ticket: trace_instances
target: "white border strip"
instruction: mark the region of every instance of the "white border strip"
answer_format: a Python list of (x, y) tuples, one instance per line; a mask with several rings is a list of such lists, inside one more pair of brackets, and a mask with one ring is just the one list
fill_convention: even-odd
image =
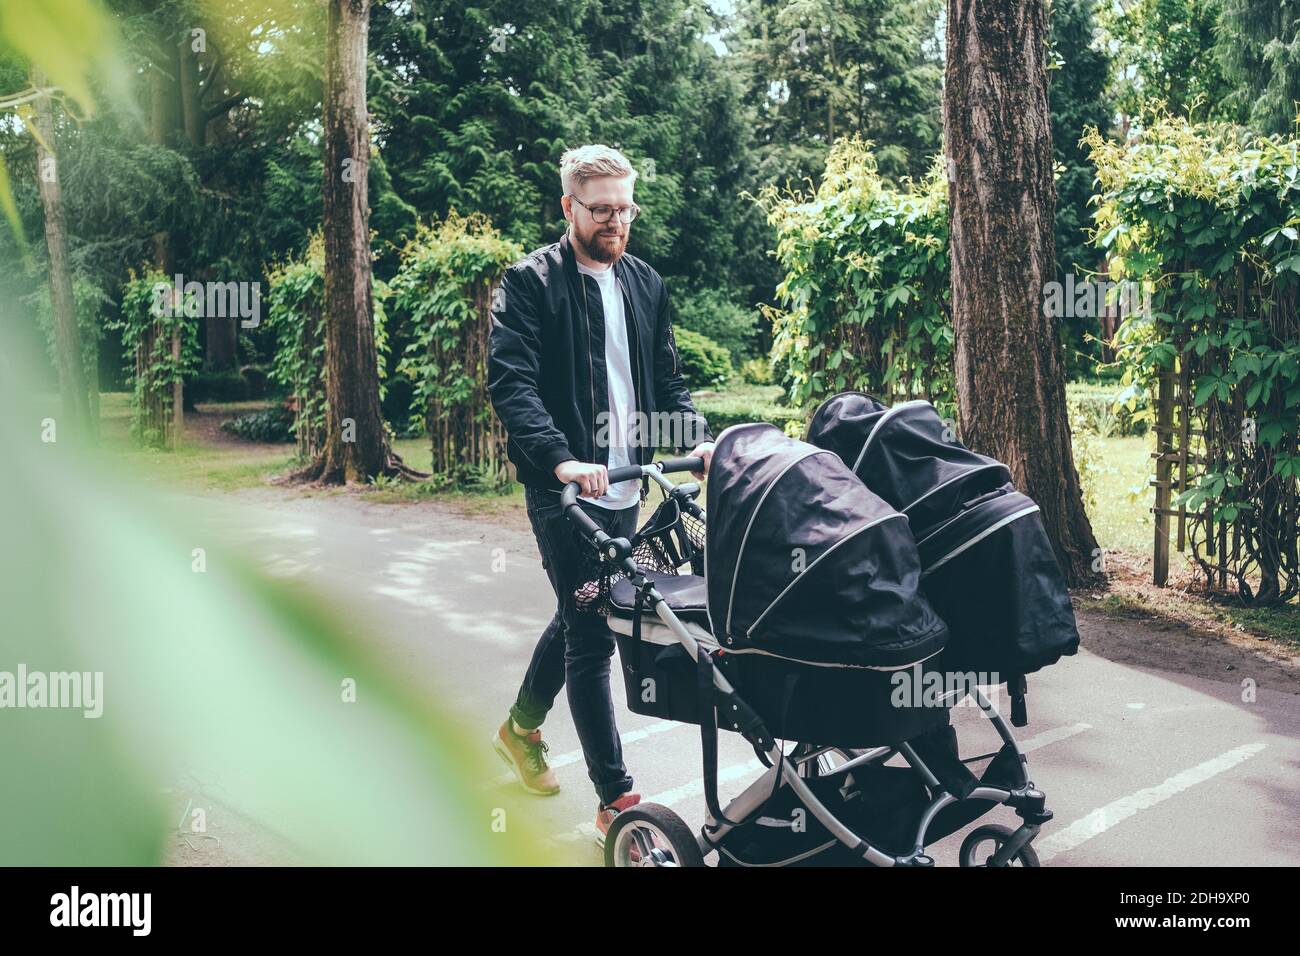
[(1028, 515), (1040, 511), (1039, 507), (1035, 504), (1003, 519), (967, 541), (927, 569), (922, 572), (922, 579), (940, 568), (946, 563), (1005, 526)]
[(851, 469), (856, 473), (866, 454), (872, 440), (883, 425), (896, 413), (908, 408), (923, 405), (933, 407), (931, 402), (921, 399), (908, 401), (891, 407), (883, 414), (866, 438), (858, 457)]
[(858, 535), (886, 521), (901, 518), (906, 521), (906, 516), (899, 512), (894, 512), (870, 521), (841, 538), (796, 575), (755, 620), (746, 631), (747, 640), (766, 616), (786, 595), (799, 581), (823, 560), (842, 545), (853, 539)]
[[(734, 598), (739, 572), (748, 538), (757, 517), (772, 490), (781, 480), (788, 471), (805, 459), (820, 454), (835, 454), (827, 450), (809, 446), (811, 450), (801, 455), (786, 465), (772, 480), (764, 490), (750, 518), (735, 558), (732, 585), (730, 590), (725, 632), (730, 635), (734, 604)], [(706, 560), (706, 570), (708, 565)]]
[(1258, 742), (1243, 745), (1181, 772), (1156, 785), (1115, 800), (1095, 810), (1039, 842), (1035, 847), (1041, 861), (1045, 862), (1062, 853), (1068, 852), (1142, 811), (1150, 808), (1196, 785), (1204, 782), (1252, 758), (1265, 749), (1265, 743)]

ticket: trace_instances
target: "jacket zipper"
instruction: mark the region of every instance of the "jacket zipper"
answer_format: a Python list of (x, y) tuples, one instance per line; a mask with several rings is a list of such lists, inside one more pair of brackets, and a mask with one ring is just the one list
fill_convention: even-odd
[(592, 355), (592, 338), (588, 304), (584, 277), (578, 271), (579, 283), (584, 309), (584, 315), (588, 337), (587, 347), (589, 364), (589, 382), (591, 406), (591, 421), (589, 439), (591, 451), (589, 462), (596, 464), (595, 440), (596, 426), (596, 408), (594, 384), (594, 363)]
[[(641, 411), (641, 401), (644, 394), (644, 386), (640, 346), (640, 334), (637, 319), (632, 304), (630, 295), (625, 295), (620, 283), (619, 294), (623, 297), (628, 315), (631, 319), (630, 325), (633, 334), (636, 339), (634, 352), (636, 365), (636, 375), (638, 391), (634, 396), (636, 403), (635, 412)], [(641, 452), (638, 448), (637, 461), (640, 464)]]

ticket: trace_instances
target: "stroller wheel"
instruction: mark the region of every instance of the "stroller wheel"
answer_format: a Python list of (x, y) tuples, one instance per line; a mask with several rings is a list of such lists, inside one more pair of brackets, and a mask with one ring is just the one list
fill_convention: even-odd
[(689, 827), (675, 812), (661, 805), (649, 803), (634, 806), (617, 814), (610, 826), (605, 843), (605, 863), (611, 867), (692, 867), (705, 865), (696, 839)]
[[(986, 867), (999, 850), (1008, 843), (1013, 835), (1013, 831), (1005, 826), (990, 824), (975, 829), (963, 840), (959, 852), (960, 867)], [(1036, 853), (1030, 844), (1025, 844), (1005, 866), (1039, 867), (1040, 863)]]

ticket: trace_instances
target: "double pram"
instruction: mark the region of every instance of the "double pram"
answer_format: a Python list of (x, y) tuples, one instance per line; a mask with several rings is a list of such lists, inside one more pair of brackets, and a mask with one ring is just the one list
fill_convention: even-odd
[[(928, 402), (909, 402), (890, 408), (859, 392), (828, 399), (813, 418), (806, 443), (765, 424), (732, 425), (716, 441), (707, 489), (707, 523), (697, 484), (675, 484), (665, 476), (702, 467), (696, 458), (611, 470), (609, 481), (640, 479), (659, 485), (665, 500), (633, 540), (610, 538), (578, 506), (576, 483), (564, 489), (563, 508), (594, 546), (606, 573), (605, 604), (617, 642), (629, 708), (636, 713), (700, 725), (706, 821), (697, 835), (670, 808), (642, 803), (616, 816), (604, 843), (607, 865), (700, 865), (716, 851), (718, 865), (933, 865), (925, 848), (1004, 804), (1022, 820), (1017, 829), (987, 824), (969, 832), (959, 850), (961, 865), (1038, 865), (1031, 843), (1051, 814), (1008, 725), (989, 698), (990, 688), (1008, 687), (1014, 725), (1025, 725), (1025, 675), (1075, 652), (1079, 640), (1067, 592), (1035, 504), (1012, 488), (1007, 467), (962, 447)], [(717, 796), (717, 727), (742, 734), (767, 769), (724, 808)], [(949, 710), (968, 695), (991, 722), (1002, 743), (995, 753), (961, 759)]]

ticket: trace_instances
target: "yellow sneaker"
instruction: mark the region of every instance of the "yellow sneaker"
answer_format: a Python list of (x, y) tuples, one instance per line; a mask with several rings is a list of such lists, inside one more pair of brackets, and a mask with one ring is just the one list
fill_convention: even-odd
[(544, 758), (548, 748), (542, 737), (540, 728), (526, 735), (515, 734), (512, 719), (507, 718), (493, 739), (493, 748), (512, 770), (523, 788), (529, 793), (547, 796), (557, 794), (560, 788), (558, 780)]

